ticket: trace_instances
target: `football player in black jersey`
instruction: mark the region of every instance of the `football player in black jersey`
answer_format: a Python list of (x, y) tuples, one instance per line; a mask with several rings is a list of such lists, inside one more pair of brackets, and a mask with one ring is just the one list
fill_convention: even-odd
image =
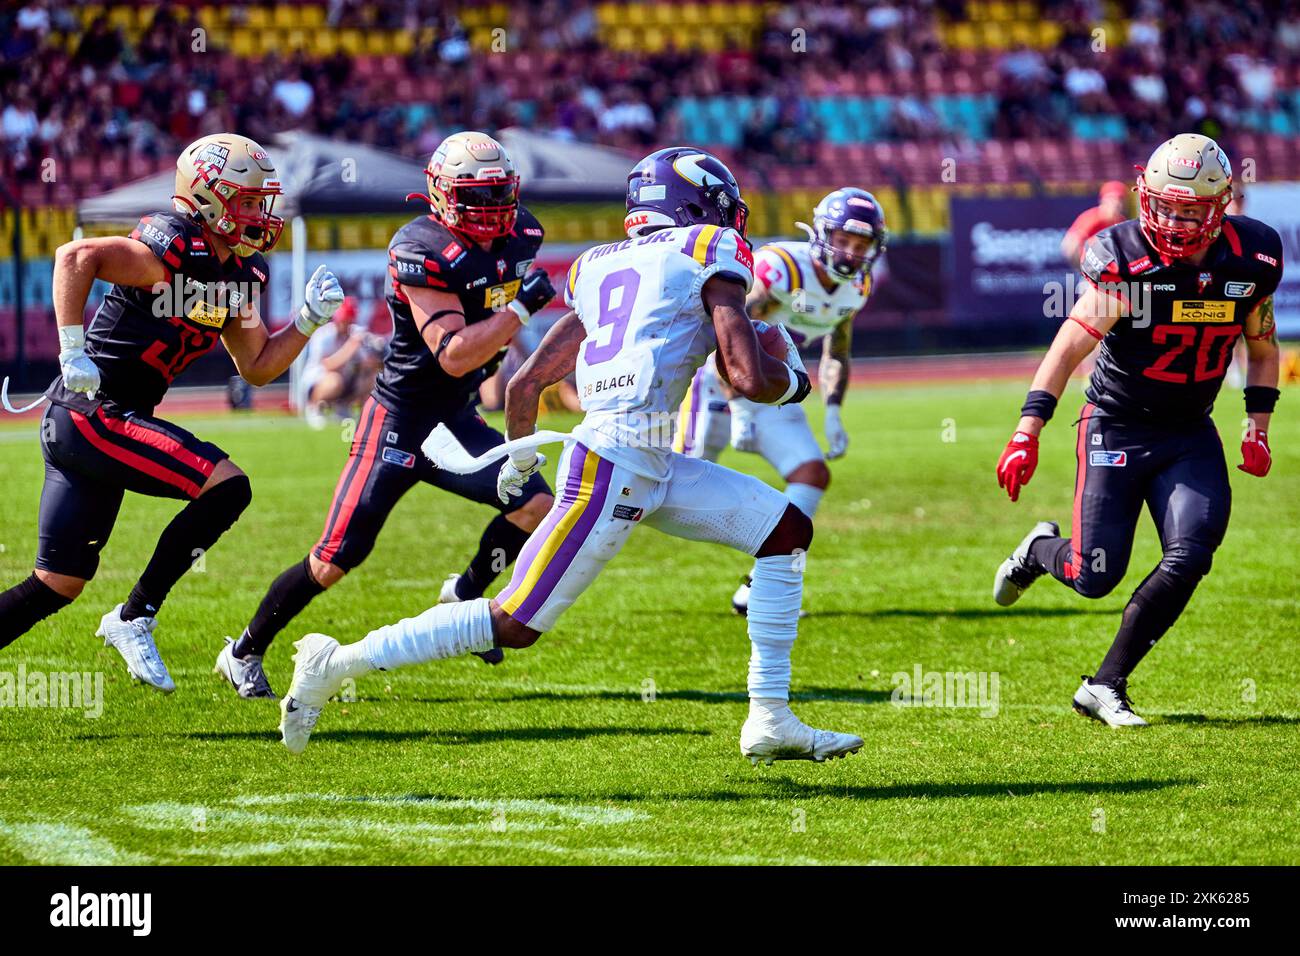
[(1232, 196), (1231, 165), (1217, 144), (1204, 136), (1182, 133), (1159, 146), (1137, 178), (1140, 216), (1102, 231), (1085, 245), (1081, 267), (1088, 283), (1036, 373), (1017, 429), (998, 463), (998, 480), (1014, 502), (1034, 472), (1039, 434), (1078, 363), (1101, 343), (1078, 424), (1077, 465), (1072, 538), (1061, 538), (1056, 523), (1039, 522), (998, 570), (993, 591), (997, 604), (1012, 605), (1035, 579), (1047, 573), (1085, 597), (1105, 596), (1124, 578), (1139, 515), (1144, 503), (1155, 521), (1164, 556), (1131, 595), (1112, 646), (1094, 675), (1086, 676), (1073, 700), (1076, 711), (1112, 726), (1144, 726), (1128, 700), (1127, 679), (1142, 658), (1179, 617), (1211, 563), (1228, 525), (1231, 492), (1223, 445), (1210, 416), (1238, 338), (1245, 338), (1247, 361), (1241, 471), (1263, 478), (1271, 464), (1267, 432), (1278, 393), (1279, 357), (1271, 299), (1282, 275), (1282, 245), (1277, 231), (1252, 218), (1224, 215)]
[[(506, 506), (497, 496), (495, 463), (469, 476), (437, 471), (419, 448), (434, 426), (443, 422), (474, 456), (505, 441), (476, 412), (479, 385), (495, 372), (511, 339), (555, 294), (544, 269), (531, 267), (544, 236), (540, 224), (518, 201), (519, 179), (503, 146), (481, 132), (461, 132), (446, 138), (434, 153), (426, 170), (430, 193), (414, 194), (433, 208), (399, 229), (390, 242), (387, 301), (395, 328), (374, 391), (363, 407), (350, 455), (337, 484), (320, 539), (304, 559), (289, 567), (274, 581), (242, 635), (223, 649), (216, 664), (243, 698), (274, 697), (260, 662), (275, 635), (317, 596), (367, 559), (392, 508), (408, 490), (421, 481), (500, 510), (482, 534), (479, 548), (463, 573), (451, 576), (443, 583), (440, 602), (476, 599), (514, 558), (553, 504), (550, 489), (536, 474)], [(481, 655), (490, 663), (500, 662), (500, 650)]]
[[(250, 481), (222, 450), (152, 413), (182, 370), (221, 341), (248, 383), (261, 386), (280, 376), (344, 298), (336, 278), (321, 266), (308, 285), (305, 305), (294, 323), (272, 336), (259, 316), (258, 301), (269, 274), (264, 254), (275, 244), (284, 223), (272, 211), (281, 186), (274, 166), (259, 144), (236, 134), (215, 134), (194, 142), (178, 158), (173, 211), (146, 215), (128, 237), (78, 240), (59, 247), (54, 260), (53, 297), (60, 344), (61, 375), (51, 384), (41, 432), (45, 471), (39, 518), (39, 546), (33, 575), (0, 595), (0, 648), (75, 599), (94, 575), (126, 491), (188, 501), (162, 533), (152, 558), (125, 602), (104, 615), (97, 633), (122, 654), (131, 676), (167, 693), (175, 687), (152, 639), (161, 603), (195, 558), (215, 544), (251, 501)], [(112, 285), (86, 331), (82, 326), (86, 301), (96, 278)]]

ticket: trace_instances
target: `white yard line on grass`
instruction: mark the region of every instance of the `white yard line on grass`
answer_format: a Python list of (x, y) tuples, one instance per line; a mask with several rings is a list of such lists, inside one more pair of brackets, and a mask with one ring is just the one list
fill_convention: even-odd
[(110, 865), (134, 865), (152, 862), (150, 858), (141, 854), (120, 849), (107, 839), (84, 827), (60, 823), (6, 823), (0, 820), (0, 838), (9, 842), (26, 860), (45, 865), (103, 866)]

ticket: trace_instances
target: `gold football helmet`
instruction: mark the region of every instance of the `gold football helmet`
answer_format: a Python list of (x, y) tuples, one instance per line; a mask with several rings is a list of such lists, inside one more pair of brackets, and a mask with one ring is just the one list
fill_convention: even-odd
[(517, 218), (519, 178), (504, 147), (492, 137), (478, 131), (464, 131), (448, 136), (433, 153), (426, 168), (429, 192), (427, 199), (437, 216), (445, 225), (474, 239), (490, 240), (510, 233)]
[(1137, 189), (1139, 197), (1140, 224), (1144, 236), (1161, 255), (1168, 259), (1189, 257), (1208, 247), (1220, 234), (1226, 209), (1232, 198), (1232, 169), (1229, 160), (1215, 141), (1200, 134), (1183, 133), (1167, 140), (1154, 151), (1145, 167), (1138, 167)]
[(203, 137), (186, 148), (178, 159), (173, 205), (177, 211), (199, 220), (215, 235), (226, 242), (240, 256), (269, 251), (277, 242), (284, 225), (283, 219), (272, 214), (276, 198), (283, 194), (279, 177), (265, 150), (253, 140), (236, 134), (222, 133)]

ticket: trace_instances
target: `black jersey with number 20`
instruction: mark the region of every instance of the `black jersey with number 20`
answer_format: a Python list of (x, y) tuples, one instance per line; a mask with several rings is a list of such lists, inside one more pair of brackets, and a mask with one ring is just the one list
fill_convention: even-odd
[(1087, 397), (1105, 417), (1167, 422), (1194, 421), (1210, 413), (1248, 315), (1279, 286), (1283, 268), (1281, 239), (1276, 231), (1265, 224), (1245, 216), (1229, 216), (1202, 263), (1194, 266), (1178, 260), (1166, 264), (1144, 238), (1137, 220), (1123, 222), (1100, 232), (1085, 245), (1081, 266), (1084, 277), (1103, 291), (1109, 291), (1128, 304), (1129, 314), (1119, 320), (1102, 340), (1099, 356), (1087, 389)]

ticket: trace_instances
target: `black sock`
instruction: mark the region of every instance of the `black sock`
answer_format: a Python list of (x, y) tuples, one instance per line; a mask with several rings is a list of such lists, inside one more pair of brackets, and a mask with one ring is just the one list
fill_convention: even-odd
[(247, 627), (232, 649), (235, 657), (242, 659), (250, 655), (263, 656), (276, 635), (317, 596), (325, 590), (311, 574), (309, 557), (300, 562), (285, 570), (272, 584)]
[(33, 572), (29, 577), (0, 595), (0, 648), (7, 646), (32, 628), (35, 624), (71, 603), (72, 599), (65, 597), (52, 589)]
[(458, 580), (456, 586), (456, 595), (461, 600), (471, 600), (481, 596), (501, 572), (515, 560), (530, 535), (507, 520), (504, 515), (498, 515), (487, 526), (481, 538), (478, 551)]
[(1028, 554), (1031, 563), (1037, 565), (1038, 569), (1050, 574), (1057, 579), (1067, 583), (1064, 574), (1064, 566), (1068, 562), (1071, 551), (1071, 540), (1055, 536), (1036, 538), (1030, 546)]
[(1158, 565), (1136, 590), (1124, 610), (1121, 626), (1093, 680), (1103, 683), (1114, 683), (1128, 677), (1151, 648), (1171, 627), (1185, 608), (1200, 580), (1200, 575), (1174, 574)]
[(197, 552), (204, 552), (212, 547), (224, 532), (228, 530), (251, 501), (251, 487), (246, 476), (242, 474), (223, 482), (191, 501), (170, 522), (161, 535), (152, 558), (125, 603), (121, 616), (123, 621), (155, 616), (173, 586), (193, 564)]

